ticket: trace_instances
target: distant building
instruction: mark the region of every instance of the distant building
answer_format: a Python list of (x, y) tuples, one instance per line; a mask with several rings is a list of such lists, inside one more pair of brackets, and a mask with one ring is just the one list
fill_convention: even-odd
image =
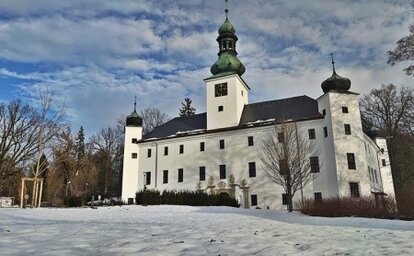
[[(349, 91), (352, 81), (338, 75), (333, 66), (333, 75), (321, 83), (323, 94), (317, 99), (304, 96), (254, 103), (249, 103), (249, 87), (242, 78), (245, 68), (237, 56), (236, 47), (237, 37), (233, 26), (228, 19), (226, 13), (226, 19), (218, 30), (219, 58), (211, 67), (212, 76), (205, 79), (207, 112), (191, 116), (177, 117), (142, 136), (142, 120), (135, 110), (126, 118), (122, 194), (123, 201), (133, 202), (137, 191), (145, 189), (170, 190), (203, 190), (209, 193), (227, 193), (238, 200), (242, 207), (284, 209), (286, 201), (282, 187), (272, 182), (263, 171), (259, 155), (261, 142), (275, 124), (280, 124), (289, 120), (297, 123), (298, 131), (305, 134), (314, 141), (320, 151), (318, 156), (309, 151), (309, 156), (320, 167), (313, 181), (302, 189), (304, 197), (313, 198), (325, 198), (341, 196), (360, 196), (385, 194), (395, 196), (385, 139), (381, 138), (372, 139), (362, 131), (359, 103), (359, 94)], [(300, 200), (302, 193), (296, 193), (294, 201)]]

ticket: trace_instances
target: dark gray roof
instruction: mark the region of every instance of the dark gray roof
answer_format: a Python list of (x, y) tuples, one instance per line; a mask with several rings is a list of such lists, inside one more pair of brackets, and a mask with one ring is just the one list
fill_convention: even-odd
[[(241, 118), (239, 126), (234, 127), (230, 127), (227, 129), (235, 129), (250, 126), (256, 122), (259, 126), (260, 121), (273, 120), (279, 122), (286, 120), (299, 121), (312, 119), (323, 118), (323, 116), (318, 110), (318, 105), (317, 101), (307, 96), (300, 96), (296, 97), (262, 102), (245, 105)], [(197, 133), (207, 129), (207, 117), (206, 113), (196, 114), (196, 115), (181, 117), (177, 117), (156, 128), (151, 132), (145, 135), (144, 134), (144, 139), (157, 138), (163, 138), (177, 134), (182, 136)], [(223, 130), (222, 128), (217, 131)]]
[(202, 114), (197, 114), (190, 116), (177, 117), (157, 127), (152, 131), (144, 135), (144, 139), (155, 138), (160, 138), (167, 137), (171, 135), (175, 135), (177, 132), (181, 132), (197, 130), (206, 129), (207, 125), (207, 120), (206, 113), (200, 113)]
[(297, 121), (301, 120), (312, 119), (322, 117), (318, 110), (318, 105), (317, 101), (307, 96), (300, 96), (296, 97), (255, 103), (247, 105), (244, 108), (240, 122), (240, 125), (260, 120), (264, 120), (275, 119), (276, 122), (280, 122), (291, 119), (293, 121)]

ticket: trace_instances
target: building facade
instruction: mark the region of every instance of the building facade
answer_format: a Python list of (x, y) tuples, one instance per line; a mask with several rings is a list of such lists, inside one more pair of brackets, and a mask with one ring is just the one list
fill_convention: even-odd
[(316, 152), (309, 152), (309, 160), (317, 165), (312, 181), (295, 194), (293, 201), (298, 201), (304, 197), (317, 199), (341, 196), (395, 195), (385, 138), (371, 138), (362, 131), (359, 103), (359, 94), (350, 91), (351, 81), (338, 75), (333, 65), (333, 75), (321, 83), (323, 95), (316, 99), (304, 96), (248, 104), (250, 88), (242, 78), (245, 68), (237, 56), (236, 47), (237, 37), (233, 26), (228, 19), (226, 9), (226, 18), (218, 32), (219, 58), (211, 67), (212, 76), (204, 79), (206, 86), (206, 112), (189, 116), (177, 117), (143, 135), (142, 120), (135, 110), (126, 119), (122, 193), (122, 199), (130, 203), (134, 202), (136, 192), (144, 189), (169, 190), (200, 190), (209, 193), (226, 193), (238, 200), (243, 208), (257, 208), (286, 209), (286, 196), (282, 187), (270, 180), (264, 171), (260, 156), (264, 141), (269, 135), (269, 131), (281, 126), (286, 122), (295, 123), (298, 133), (312, 141)]

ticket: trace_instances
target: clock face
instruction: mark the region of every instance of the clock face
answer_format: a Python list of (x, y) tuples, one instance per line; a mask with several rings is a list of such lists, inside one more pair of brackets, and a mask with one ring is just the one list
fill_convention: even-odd
[(216, 84), (215, 87), (215, 97), (218, 97), (227, 95), (227, 83), (222, 83), (220, 84)]

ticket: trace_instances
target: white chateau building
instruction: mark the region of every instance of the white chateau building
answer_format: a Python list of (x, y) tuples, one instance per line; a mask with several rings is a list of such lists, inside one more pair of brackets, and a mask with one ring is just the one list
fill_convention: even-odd
[(134, 111), (127, 117), (125, 131), (125, 142), (122, 187), (122, 199), (130, 203), (135, 202), (135, 193), (145, 188), (160, 190), (201, 190), (211, 193), (227, 193), (238, 200), (243, 208), (257, 208), (286, 209), (286, 196), (283, 188), (270, 180), (263, 169), (259, 156), (264, 138), (269, 135), (269, 130), (289, 120), (295, 122), (298, 130), (316, 145), (319, 153), (309, 152), (309, 158), (315, 170), (315, 178), (293, 197), (293, 201), (299, 201), (302, 196), (315, 199), (343, 196), (365, 196), (375, 194), (394, 196), (394, 189), (385, 138), (371, 138), (362, 131), (359, 103), (359, 94), (349, 91), (351, 84), (349, 79), (337, 75), (334, 67), (332, 76), (321, 83), (323, 94), (317, 99), (304, 96), (261, 102), (249, 103), (249, 94), (250, 88), (242, 78), (245, 68), (237, 57), (235, 29), (228, 19), (226, 9), (226, 19), (218, 31), (219, 57), (217, 61), (211, 68), (212, 76), (205, 79), (207, 112), (183, 117), (177, 117), (143, 135), (142, 120), (138, 115), (134, 105)]

